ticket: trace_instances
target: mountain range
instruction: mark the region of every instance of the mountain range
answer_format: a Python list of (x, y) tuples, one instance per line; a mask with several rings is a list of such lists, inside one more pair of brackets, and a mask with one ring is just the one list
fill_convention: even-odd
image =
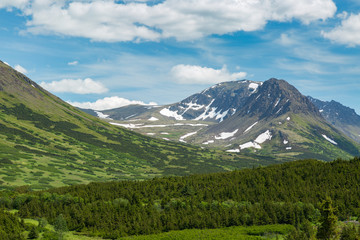
[(143, 179), (161, 176), (216, 172), (269, 164), (304, 158), (316, 158), (324, 160), (332, 160), (340, 157), (347, 158), (359, 154), (359, 145), (326, 121), (319, 110), (312, 102), (284, 80), (272, 79), (264, 82), (244, 81), (227, 82), (215, 85), (178, 103), (162, 106), (131, 106), (105, 111), (86, 111), (102, 118), (92, 116), (68, 104), (45, 90), (29, 78), (0, 61), (0, 188), (25, 185), (31, 185), (33, 189), (38, 189), (98, 181), (130, 179)]
[[(285, 81), (272, 78), (264, 82), (258, 82), (246, 80), (219, 83), (179, 102), (165, 106), (148, 107), (135, 105), (95, 113), (114, 124), (129, 128), (144, 134), (175, 141), (185, 142), (211, 148), (223, 149), (229, 152), (238, 152), (249, 155), (266, 157), (271, 156), (278, 158), (315, 158), (329, 160), (341, 157), (359, 155), (359, 144), (354, 141), (360, 132), (356, 127), (360, 122), (356, 117), (359, 117), (354, 111), (341, 105), (338, 109), (336, 121), (332, 121), (330, 116), (334, 115), (334, 111), (331, 106), (322, 108), (315, 103), (313, 98), (302, 95), (296, 88)], [(352, 118), (347, 118), (350, 113)], [(349, 124), (353, 124), (350, 129)]]
[(145, 179), (157, 176), (176, 175), (184, 175), (197, 173), (216, 172), (274, 163), (274, 159), (260, 160), (247, 156), (226, 153), (222, 151), (205, 149), (198, 147), (154, 138), (142, 135), (126, 129), (117, 127), (81, 111), (48, 92), (33, 81), (0, 61), (0, 189), (12, 186), (31, 185), (33, 189), (38, 189), (98, 181), (103, 181), (129, 179)]

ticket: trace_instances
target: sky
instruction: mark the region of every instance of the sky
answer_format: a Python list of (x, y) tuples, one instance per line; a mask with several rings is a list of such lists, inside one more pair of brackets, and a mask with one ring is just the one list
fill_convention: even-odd
[(55, 95), (76, 106), (100, 110), (114, 108), (129, 104), (169, 104), (177, 102), (216, 83), (244, 79), (256, 81), (265, 81), (273, 77), (286, 80), (304, 94), (326, 101), (334, 100), (354, 109), (360, 115), (360, 0), (164, 0), (126, 0), (122, 1), (104, 0), (0, 0), (0, 59), (27, 76)]

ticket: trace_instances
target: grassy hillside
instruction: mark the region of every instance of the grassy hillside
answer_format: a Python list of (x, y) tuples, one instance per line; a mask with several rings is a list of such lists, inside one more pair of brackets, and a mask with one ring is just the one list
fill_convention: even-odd
[(116, 127), (87, 114), (73, 107), (46, 91), (22, 74), (0, 62), (0, 183), (2, 188), (12, 186), (31, 185), (34, 189), (38, 189), (98, 181), (133, 179), (144, 179), (157, 176), (176, 175), (224, 171), (270, 163), (269, 161), (256, 160), (250, 157), (228, 154), (221, 151), (214, 151), (204, 150), (197, 147), (155, 139), (138, 134), (128, 130)]

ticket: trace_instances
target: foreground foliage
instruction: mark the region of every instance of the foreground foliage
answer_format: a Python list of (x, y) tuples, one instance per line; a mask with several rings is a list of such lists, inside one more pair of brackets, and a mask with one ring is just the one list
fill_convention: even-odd
[(288, 224), (298, 227), (310, 222), (319, 223), (322, 209), (320, 204), (328, 195), (333, 201), (333, 205), (337, 207), (337, 215), (340, 220), (345, 220), (350, 216), (360, 216), (360, 192), (358, 188), (360, 180), (360, 158), (355, 158), (349, 161), (339, 160), (329, 163), (313, 160), (299, 161), (266, 167), (229, 172), (181, 177), (174, 177), (156, 178), (144, 181), (128, 181), (101, 183), (95, 183), (58, 188), (39, 192), (26, 192), (26, 188), (18, 190), (24, 193), (3, 192), (0, 201), (1, 206), (11, 209), (18, 209), (18, 215), (23, 218), (45, 218), (53, 225), (61, 214), (70, 231), (75, 231), (94, 236), (101, 236), (107, 238), (116, 238), (129, 235), (153, 234), (175, 230), (190, 229), (218, 228), (243, 225), (244, 226), (274, 224)]

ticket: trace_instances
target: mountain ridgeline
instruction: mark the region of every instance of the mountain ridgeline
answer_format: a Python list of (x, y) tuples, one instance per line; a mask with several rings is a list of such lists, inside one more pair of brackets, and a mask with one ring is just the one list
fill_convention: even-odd
[(0, 187), (4, 188), (13, 186), (30, 185), (35, 189), (45, 188), (97, 181), (119, 180), (126, 179), (143, 179), (167, 175), (184, 175), (198, 173), (226, 171), (250, 166), (271, 163), (271, 161), (257, 161), (253, 158), (212, 150), (202, 149), (198, 147), (147, 137), (128, 130), (113, 126), (95, 117), (89, 115), (73, 107), (45, 90), (24, 75), (16, 71), (0, 61)]
[[(125, 119), (138, 122), (138, 124), (122, 125), (143, 133), (143, 128), (151, 127), (139, 122), (151, 119), (159, 120), (157, 124), (165, 124), (171, 121), (177, 121), (179, 126), (179, 133), (173, 135), (177, 136), (182, 133), (181, 138), (171, 140), (177, 140), (205, 147), (223, 149), (229, 152), (240, 152), (249, 156), (268, 157), (292, 159), (300, 159), (312, 157), (325, 160), (331, 160), (344, 156), (349, 157), (359, 155), (359, 145), (347, 136), (339, 129), (324, 118), (321, 112), (311, 99), (301, 94), (296, 88), (285, 81), (273, 78), (263, 82), (257, 82), (245, 80), (220, 83), (191, 96), (177, 103), (166, 106), (154, 108), (137, 113), (133, 111)], [(114, 112), (118, 114), (124, 113), (123, 109), (129, 110), (140, 106), (129, 106), (122, 108), (104, 111), (104, 115), (112, 112), (109, 117), (116, 120)], [(203, 122), (203, 126), (185, 131), (182, 124), (190, 120), (192, 125)], [(168, 131), (177, 128), (174, 123)], [(160, 132), (157, 137), (162, 137)]]
[(312, 102), (319, 110), (321, 114), (326, 120), (345, 134), (354, 140), (360, 143), (360, 116), (356, 114), (355, 110), (345, 106), (340, 103), (333, 100), (329, 102), (327, 101), (323, 101), (310, 97), (308, 97)]

